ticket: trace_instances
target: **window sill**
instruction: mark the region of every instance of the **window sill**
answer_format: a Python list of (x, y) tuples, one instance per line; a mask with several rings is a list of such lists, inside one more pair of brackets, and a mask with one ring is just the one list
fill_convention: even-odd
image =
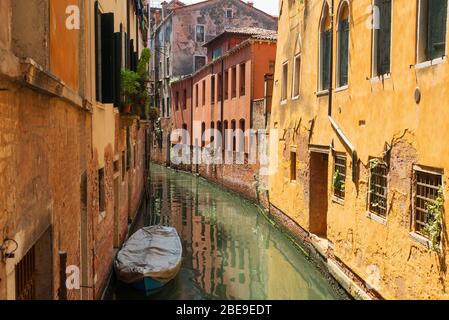
[(343, 86), (336, 88), (334, 92), (336, 93), (344, 91), (347, 91), (349, 87), (347, 86), (349, 85), (344, 85), (346, 86)]
[(386, 218), (384, 218), (376, 214), (372, 213), (368, 211), (366, 214), (366, 217), (371, 220), (385, 226), (387, 225), (387, 221)]
[(431, 244), (430, 240), (414, 232), (410, 232), (409, 235), (411, 240), (421, 245), (427, 249), (429, 250), (431, 248)]
[(415, 65), (415, 69), (419, 70), (420, 69), (424, 69), (437, 65), (444, 63), (446, 60), (445, 56), (440, 58), (438, 58), (431, 60), (418, 63)]
[(286, 105), (287, 103), (287, 99), (283, 100), (279, 103), (282, 105)]
[(391, 79), (391, 73), (387, 73), (387, 74), (376, 76), (374, 76), (369, 79), (372, 84), (379, 83), (383, 82), (383, 81)]
[(341, 199), (333, 195), (331, 198), (331, 201), (334, 203), (344, 206), (344, 199)]
[(316, 96), (319, 97), (328, 96), (329, 94), (329, 90), (322, 90), (317, 92), (316, 91)]
[(299, 100), (300, 96), (298, 95), (293, 97), (292, 96), (292, 101), (296, 101)]

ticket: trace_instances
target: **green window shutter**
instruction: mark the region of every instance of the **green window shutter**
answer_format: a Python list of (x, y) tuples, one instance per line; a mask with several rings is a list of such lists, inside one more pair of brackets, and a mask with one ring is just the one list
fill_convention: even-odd
[(446, 41), (446, 32), (447, 10), (447, 0), (428, 0), (428, 14), (427, 55), (429, 60), (441, 57), (443, 57), (445, 53)]
[(322, 52), (321, 56), (322, 60), (321, 65), (322, 66), (321, 73), (321, 89), (323, 90), (327, 90), (329, 89), (330, 81), (330, 73), (331, 51), (331, 32), (330, 30), (328, 31), (322, 32), (321, 36), (322, 46)]
[(102, 68), (101, 72), (102, 80), (101, 79), (102, 87), (102, 103), (114, 103), (114, 61), (113, 57), (114, 51), (114, 13), (107, 13), (101, 15), (101, 25), (102, 41), (101, 45), (102, 49)]
[(101, 13), (99, 9), (99, 4), (97, 0), (95, 3), (95, 14), (94, 12), (95, 18), (95, 54), (96, 76), (96, 101), (102, 101), (102, 40), (101, 42), (102, 36), (101, 17)]
[(391, 55), (391, 12), (392, 8), (391, 4), (391, 0), (379, 0), (380, 25), (380, 29), (378, 30), (377, 59), (377, 74), (382, 75), (390, 73)]
[(122, 100), (121, 89), (121, 83), (122, 49), (122, 44), (123, 32), (118, 32), (114, 34), (114, 75), (113, 79), (114, 83), (114, 106), (120, 109)]
[(349, 54), (349, 21), (350, 20), (346, 19), (339, 22), (339, 33), (340, 31), (339, 40), (339, 85), (344, 86), (348, 84), (348, 76)]

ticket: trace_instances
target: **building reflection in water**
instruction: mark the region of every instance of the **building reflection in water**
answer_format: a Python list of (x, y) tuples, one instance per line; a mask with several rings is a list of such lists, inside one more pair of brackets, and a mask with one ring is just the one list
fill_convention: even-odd
[(324, 278), (288, 239), (262, 216), (254, 205), (199, 178), (152, 165), (151, 184), (151, 199), (147, 214), (141, 224), (148, 225), (169, 225), (176, 228), (182, 239), (184, 251), (183, 267), (177, 281), (153, 298), (162, 299), (329, 299), (340, 298)]

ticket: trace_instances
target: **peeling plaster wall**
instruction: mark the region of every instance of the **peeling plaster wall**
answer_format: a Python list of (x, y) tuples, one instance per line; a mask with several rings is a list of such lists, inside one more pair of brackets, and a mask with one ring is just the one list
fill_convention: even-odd
[[(207, 49), (202, 47), (203, 43), (199, 43), (195, 41), (195, 25), (200, 24), (205, 25), (205, 38), (206, 42), (218, 35), (227, 27), (259, 27), (273, 30), (277, 29), (277, 20), (237, 0), (228, 0), (226, 1), (209, 1), (205, 3), (184, 8), (178, 9), (173, 16), (172, 20), (173, 28), (171, 45), (172, 49), (170, 55), (173, 67), (173, 76), (177, 76), (189, 74), (193, 73), (193, 55), (202, 55), (207, 56)], [(233, 8), (233, 19), (226, 18), (226, 9)]]
[[(271, 145), (271, 162), (278, 158), (279, 164), (277, 173), (270, 177), (270, 199), (273, 205), (286, 214), (303, 228), (309, 230), (310, 168), (309, 145), (329, 146), (333, 143), (336, 151), (346, 153), (347, 161), (346, 197), (343, 204), (332, 201), (332, 190), (333, 156), (329, 155), (327, 234), (333, 249), (333, 254), (354, 274), (372, 286), (383, 297), (389, 299), (449, 299), (447, 289), (449, 282), (446, 272), (448, 245), (445, 231), (443, 242), (443, 252), (438, 256), (410, 237), (412, 208), (411, 209), (412, 167), (416, 164), (443, 169), (447, 173), (449, 162), (445, 156), (449, 151), (445, 122), (449, 115), (447, 106), (449, 71), (447, 62), (424, 69), (409, 68), (415, 61), (417, 7), (413, 1), (403, 2), (393, 1), (392, 75), (384, 81), (373, 82), (366, 80), (371, 71), (371, 29), (366, 27), (368, 17), (366, 9), (372, 1), (352, 1), (350, 10), (349, 81), (348, 89), (333, 94), (333, 105), (332, 116), (355, 147), (360, 159), (359, 179), (355, 184), (351, 178), (352, 164), (350, 152), (333, 130), (328, 119), (328, 96), (317, 96), (318, 34), (322, 2), (283, 0), (281, 10), (271, 126), (279, 131), (279, 146)], [(366, 217), (369, 174), (368, 158), (382, 156), (386, 142), (392, 146), (388, 184), (388, 214), (386, 223), (382, 224)], [(283, 62), (289, 61), (289, 80), (293, 75), (293, 56), (301, 52), (301, 75), (300, 100), (293, 100), (289, 97), (285, 105), (280, 106), (282, 67)], [(295, 146), (297, 150), (298, 181), (293, 184), (288, 180), (290, 165), (289, 152)], [(414, 92), (418, 86), (421, 92), (421, 103), (415, 103)], [(448, 177), (446, 173), (443, 178), (446, 198), (448, 198)], [(292, 83), (288, 80), (287, 92), (291, 93)], [(336, 45), (334, 41), (334, 67), (336, 64)], [(447, 222), (448, 204), (446, 200), (445, 208)], [(335, 1), (335, 8), (339, 7), (339, 1)]]

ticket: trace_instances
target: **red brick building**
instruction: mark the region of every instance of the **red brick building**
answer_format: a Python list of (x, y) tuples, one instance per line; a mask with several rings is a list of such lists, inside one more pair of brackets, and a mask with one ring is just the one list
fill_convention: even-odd
[[(217, 152), (222, 155), (223, 162), (232, 156), (234, 160), (240, 156), (244, 160), (244, 164), (204, 164), (192, 152), (190, 158), (192, 165), (183, 163), (183, 167), (194, 171), (252, 197), (258, 196), (255, 185), (258, 180), (259, 165), (251, 163), (248, 158), (250, 151), (250, 139), (247, 133), (243, 141), (240, 134), (232, 135), (228, 130), (241, 129), (243, 133), (250, 129), (265, 129), (271, 106), (272, 74), (274, 69), (276, 53), (276, 32), (258, 28), (232, 28), (225, 31), (204, 45), (207, 46), (209, 63), (192, 75), (185, 77), (171, 84), (173, 130), (184, 129), (188, 131), (188, 135), (184, 141), (192, 147), (215, 148), (215, 157), (220, 157)], [(214, 129), (221, 134), (220, 145), (213, 135)], [(181, 142), (181, 137), (172, 136), (172, 143), (177, 144)], [(221, 144), (224, 148), (217, 149)]]

